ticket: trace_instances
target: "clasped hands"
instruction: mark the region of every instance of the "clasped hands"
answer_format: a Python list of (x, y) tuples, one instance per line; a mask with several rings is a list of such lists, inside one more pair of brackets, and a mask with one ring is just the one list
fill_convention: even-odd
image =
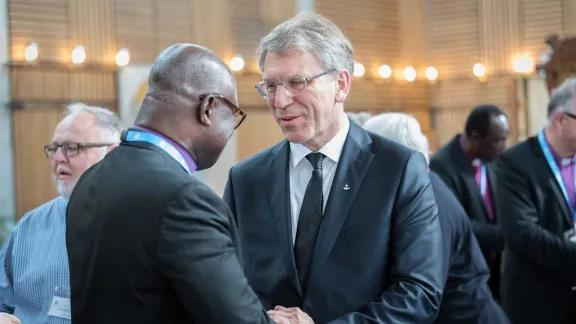
[(267, 313), (275, 323), (280, 324), (314, 324), (314, 322), (309, 315), (304, 312), (298, 307), (287, 308), (282, 306), (276, 306), (273, 310), (269, 310)]

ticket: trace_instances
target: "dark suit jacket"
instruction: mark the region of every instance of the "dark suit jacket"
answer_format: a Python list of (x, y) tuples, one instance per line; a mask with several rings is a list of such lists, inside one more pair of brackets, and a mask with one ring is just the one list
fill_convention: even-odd
[(172, 158), (158, 147), (146, 143), (122, 142), (120, 146), (110, 152), (103, 161), (86, 171), (77, 184), (67, 207), (66, 222), (66, 240), (70, 267), (72, 322), (86, 324), (95, 323), (271, 323), (256, 295), (249, 287), (237, 255), (237, 233), (231, 213), (225, 204), (211, 189), (189, 174)]
[(495, 302), (488, 286), (490, 272), (482, 254), (477, 241), (473, 233), (466, 213), (451, 191), (439, 176), (431, 171), (430, 178), (438, 206), (440, 224), (442, 229), (444, 252), (444, 273), (446, 280), (440, 312), (435, 323), (442, 324), (499, 324), (510, 323), (500, 306)]
[[(459, 134), (450, 142), (438, 150), (436, 154), (432, 156), (430, 163), (430, 169), (434, 171), (441, 177), (451, 190), (464, 208), (471, 222), (473, 230), (493, 276), (498, 277), (500, 270), (501, 253), (504, 248), (505, 240), (502, 228), (498, 223), (503, 211), (494, 207), (495, 220), (491, 221), (488, 217), (486, 206), (482, 197), (475, 178), (474, 170), (464, 153), (459, 142)], [(498, 202), (495, 198), (498, 195), (496, 183), (496, 177), (493, 165), (489, 162), (487, 165), (487, 173), (492, 194), (493, 203), (497, 206)]]
[[(312, 262), (309, 283), (303, 296), (294, 261), (289, 198), (289, 143), (284, 141), (240, 163), (231, 169), (224, 197), (237, 219), (247, 278), (267, 310), (279, 304), (288, 307), (298, 306), (318, 323), (431, 323), (436, 317), (442, 294), (442, 244), (436, 204), (423, 155), (363, 130), (352, 122), (336, 171), (325, 210)], [(342, 190), (347, 183), (350, 189)]]
[(513, 323), (562, 323), (568, 310), (576, 305), (572, 289), (576, 281), (576, 245), (565, 238), (563, 234), (573, 228), (572, 215), (559, 186), (546, 161), (536, 137), (532, 137), (512, 147), (499, 158), (497, 165), (499, 194), (497, 197), (499, 210), (507, 216), (502, 218), (502, 225), (506, 236), (508, 248), (505, 255), (505, 266), (503, 274), (502, 301), (503, 306)]

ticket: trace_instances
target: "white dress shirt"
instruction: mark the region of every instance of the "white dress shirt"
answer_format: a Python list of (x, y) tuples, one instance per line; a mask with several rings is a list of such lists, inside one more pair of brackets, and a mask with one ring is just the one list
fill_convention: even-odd
[[(294, 244), (298, 225), (299, 215), (306, 189), (312, 175), (313, 167), (306, 158), (308, 154), (313, 152), (302, 144), (290, 143), (290, 164), (289, 168), (291, 217), (292, 221), (292, 238)], [(348, 118), (344, 116), (344, 124), (335, 136), (321, 148), (317, 151), (325, 156), (322, 163), (323, 185), (323, 210), (325, 209), (329, 194), (336, 170), (350, 126)]]

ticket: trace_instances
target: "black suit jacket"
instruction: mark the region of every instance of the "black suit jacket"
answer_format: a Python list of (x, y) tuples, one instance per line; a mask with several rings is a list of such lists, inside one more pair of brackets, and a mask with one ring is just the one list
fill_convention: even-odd
[(86, 324), (95, 323), (267, 323), (271, 322), (244, 276), (236, 247), (238, 239), (232, 216), (227, 206), (211, 189), (189, 174), (172, 158), (158, 147), (145, 143), (123, 142), (101, 161), (83, 174), (75, 188), (68, 205), (66, 217), (66, 241), (70, 267), (72, 322)]
[(505, 255), (505, 266), (503, 274), (502, 300), (503, 306), (513, 323), (562, 323), (569, 309), (575, 305), (572, 288), (576, 281), (576, 244), (565, 238), (563, 234), (573, 228), (572, 215), (559, 186), (547, 163), (536, 137), (532, 137), (511, 148), (500, 157), (497, 163), (499, 193), (497, 206), (501, 212), (507, 214), (502, 219), (502, 225), (506, 236), (508, 248)]
[(506, 324), (510, 323), (500, 306), (495, 302), (488, 286), (488, 281), (490, 277), (490, 272), (482, 254), (477, 241), (473, 233), (466, 213), (449, 188), (436, 173), (430, 172), (430, 178), (438, 206), (439, 218), (443, 236), (444, 256), (444, 267), (445, 283), (442, 302), (439, 314), (435, 323), (442, 324)]
[(498, 272), (491, 275), (498, 276), (500, 266), (500, 254), (505, 245), (505, 239), (502, 228), (498, 222), (504, 211), (497, 208), (498, 201), (494, 198), (498, 195), (498, 189), (496, 185), (496, 178), (494, 167), (491, 163), (487, 163), (487, 172), (494, 205), (493, 211), (496, 218), (491, 221), (488, 217), (487, 209), (475, 179), (474, 170), (464, 153), (459, 142), (460, 134), (447, 144), (438, 150), (432, 157), (430, 163), (430, 169), (435, 171), (444, 181), (450, 188), (465, 210), (471, 222), (474, 233), (479, 243), (483, 253), (490, 268), (498, 271)]
[(442, 294), (442, 244), (436, 204), (423, 155), (363, 130), (355, 124), (351, 123), (330, 191), (312, 261), (309, 283), (303, 296), (294, 260), (289, 197), (289, 143), (284, 141), (240, 163), (231, 169), (225, 193), (225, 197), (238, 223), (245, 269), (249, 282), (267, 309), (280, 305), (288, 307), (298, 306), (318, 323), (431, 323), (436, 317)]

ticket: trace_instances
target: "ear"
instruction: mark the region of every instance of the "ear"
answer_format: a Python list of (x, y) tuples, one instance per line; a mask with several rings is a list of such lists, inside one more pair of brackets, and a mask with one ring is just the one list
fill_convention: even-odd
[(337, 86), (335, 100), (337, 103), (341, 103), (345, 101), (349, 92), (350, 88), (351, 80), (351, 75), (348, 70), (344, 70), (338, 73), (336, 81), (337, 81)]
[(200, 123), (206, 126), (210, 126), (212, 122), (211, 122), (210, 118), (212, 115), (215, 103), (215, 97), (212, 95), (206, 95), (202, 100), (200, 103), (198, 110), (198, 119)]

